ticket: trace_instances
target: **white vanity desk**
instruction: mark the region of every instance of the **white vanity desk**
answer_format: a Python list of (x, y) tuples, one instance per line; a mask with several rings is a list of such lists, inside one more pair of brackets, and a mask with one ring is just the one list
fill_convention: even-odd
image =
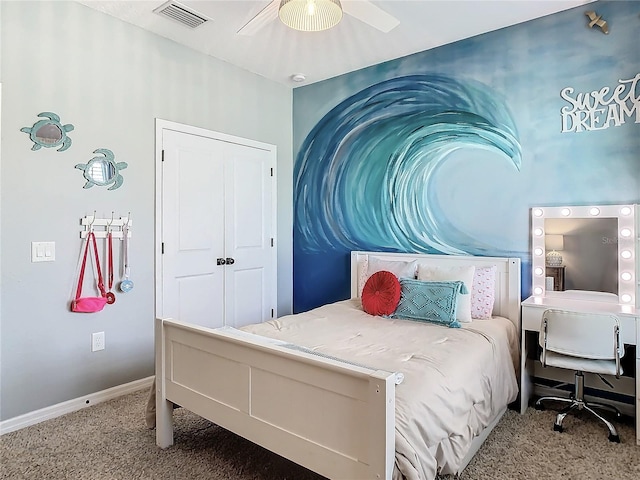
[[(614, 387), (613, 391), (595, 375), (585, 374), (585, 385), (604, 392), (621, 393), (603, 401), (616, 406), (624, 413), (636, 416), (636, 443), (640, 446), (640, 350), (637, 346), (640, 342), (640, 205), (600, 205), (596, 206), (532, 207), (531, 212), (532, 295), (522, 302), (521, 355), (521, 414), (528, 408), (534, 390), (533, 377), (539, 379), (535, 388), (537, 394), (547, 395), (555, 382), (574, 384), (574, 373), (567, 370), (541, 366), (538, 356), (538, 336), (543, 312), (549, 308), (590, 313), (614, 314), (620, 319), (622, 342), (627, 345), (636, 345), (634, 360), (633, 348), (627, 348), (623, 362), (626, 366), (624, 376), (607, 378)], [(547, 282), (547, 266), (551, 265), (566, 265), (563, 291), (555, 291)]]
[[(542, 315), (545, 310), (550, 308), (582, 312), (607, 313), (617, 315), (620, 321), (622, 341), (628, 345), (638, 345), (640, 341), (640, 312), (634, 306), (617, 304), (617, 296), (593, 292), (565, 291), (567, 292), (547, 292), (545, 296), (531, 296), (522, 302), (521, 397), (521, 413), (524, 413), (530, 402), (533, 391), (532, 378), (536, 369), (542, 367), (536, 366), (537, 334), (540, 329)], [(636, 349), (635, 403), (636, 423), (636, 443), (640, 446), (640, 379), (640, 349)], [(631, 383), (627, 388), (630, 392), (634, 391), (634, 387)], [(622, 381), (627, 380), (633, 383), (633, 380), (623, 378)], [(602, 384), (604, 390), (609, 388)]]

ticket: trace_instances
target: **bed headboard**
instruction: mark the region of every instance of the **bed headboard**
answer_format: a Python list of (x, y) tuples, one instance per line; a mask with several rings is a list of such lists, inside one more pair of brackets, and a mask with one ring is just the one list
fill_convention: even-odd
[(521, 272), (519, 258), (486, 257), (470, 256), (440, 255), (405, 253), (351, 251), (351, 298), (357, 298), (362, 288), (359, 284), (365, 276), (363, 270), (367, 267), (369, 256), (375, 257), (384, 260), (411, 261), (416, 260), (420, 263), (428, 264), (432, 266), (449, 267), (472, 265), (476, 267), (496, 266), (495, 301), (493, 311), (493, 316), (501, 316), (511, 320), (520, 333)]

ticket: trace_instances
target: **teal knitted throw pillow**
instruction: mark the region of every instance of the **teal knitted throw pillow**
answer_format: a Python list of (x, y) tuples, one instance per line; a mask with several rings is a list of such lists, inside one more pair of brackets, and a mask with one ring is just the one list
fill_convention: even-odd
[(388, 317), (392, 318), (407, 319), (421, 321), (425, 321), (443, 325), (454, 328), (458, 328), (462, 325), (456, 320), (456, 311), (458, 295), (464, 286), (464, 282), (460, 281), (440, 282), (428, 282), (405, 278), (400, 278), (401, 296), (398, 306), (393, 314)]

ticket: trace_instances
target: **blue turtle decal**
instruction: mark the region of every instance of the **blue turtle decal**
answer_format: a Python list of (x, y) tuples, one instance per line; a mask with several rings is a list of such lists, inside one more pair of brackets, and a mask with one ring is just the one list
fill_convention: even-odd
[(123, 178), (119, 171), (126, 168), (129, 165), (125, 162), (116, 163), (114, 153), (108, 149), (97, 149), (92, 153), (101, 154), (104, 156), (97, 156), (93, 158), (86, 164), (78, 164), (74, 167), (84, 171), (84, 177), (87, 181), (83, 188), (88, 189), (95, 185), (102, 186), (111, 185), (107, 190), (113, 190), (119, 188), (123, 182)]
[(42, 147), (51, 148), (61, 145), (58, 151), (62, 151), (66, 150), (70, 147), (72, 142), (66, 133), (73, 130), (74, 126), (71, 124), (61, 125), (60, 118), (57, 114), (50, 112), (44, 112), (37, 116), (44, 118), (37, 122), (31, 127), (22, 127), (21, 131), (29, 134), (31, 139), (34, 144), (31, 149), (35, 151)]

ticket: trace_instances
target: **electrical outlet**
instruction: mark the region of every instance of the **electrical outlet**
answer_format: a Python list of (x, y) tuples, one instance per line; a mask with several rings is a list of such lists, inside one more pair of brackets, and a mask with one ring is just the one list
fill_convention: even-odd
[(105, 332), (97, 332), (92, 334), (92, 350), (93, 352), (103, 350), (105, 349)]

